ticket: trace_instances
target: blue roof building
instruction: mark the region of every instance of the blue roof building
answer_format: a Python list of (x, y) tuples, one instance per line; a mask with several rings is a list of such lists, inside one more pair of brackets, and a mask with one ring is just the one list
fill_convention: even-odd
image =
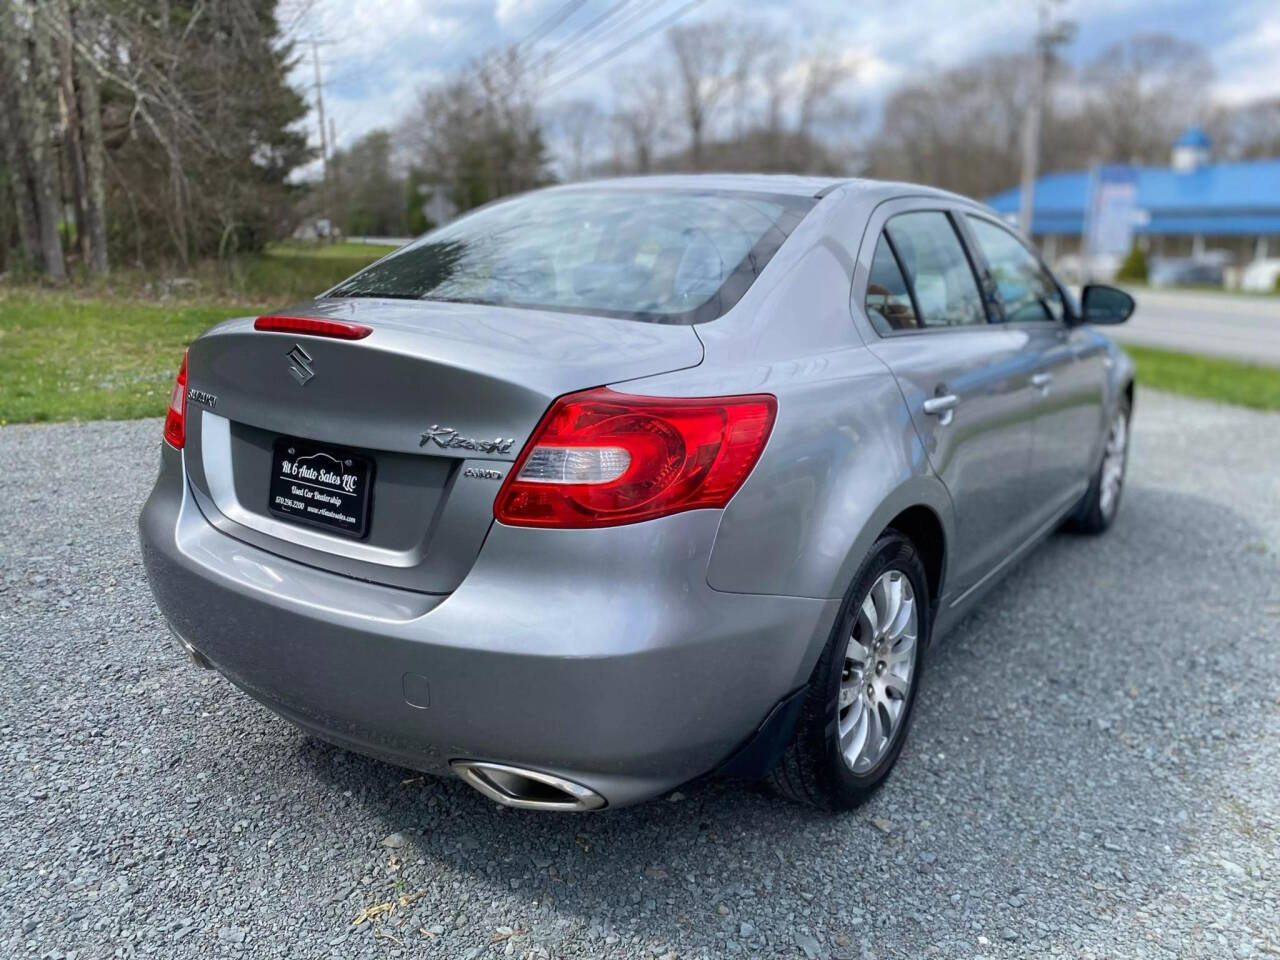
[[(1145, 247), (1159, 254), (1202, 252), (1206, 244), (1230, 250), (1240, 259), (1280, 255), (1280, 158), (1244, 162), (1210, 163), (1211, 142), (1203, 130), (1191, 128), (1175, 143), (1170, 167), (1136, 167), (1136, 211), (1133, 233)], [(1084, 232), (1093, 179), (1090, 171), (1048, 173), (1036, 180), (1032, 233), (1049, 251), (1077, 247)], [(1004, 215), (1017, 216), (1020, 190), (1013, 188), (988, 199), (989, 204)]]

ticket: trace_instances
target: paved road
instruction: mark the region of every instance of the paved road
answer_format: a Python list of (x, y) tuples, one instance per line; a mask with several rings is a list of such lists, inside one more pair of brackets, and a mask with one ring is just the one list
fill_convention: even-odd
[(1271, 297), (1218, 294), (1189, 291), (1174, 292), (1132, 289), (1138, 305), (1135, 315), (1125, 324), (1107, 330), (1119, 341), (1179, 351), (1223, 356), (1264, 364), (1280, 366), (1280, 296)]
[[(1138, 400), (1132, 480), (1117, 526), (1103, 539), (1055, 536), (931, 660), (913, 733), (894, 778), (861, 813), (833, 818), (800, 809), (738, 783), (701, 784), (674, 800), (591, 816), (550, 816), (501, 810), (456, 781), (430, 780), (312, 741), (177, 655), (143, 585), (132, 525), (156, 460), (159, 422), (0, 428), (0, 957), (586, 957), (1185, 957), (1276, 956), (1280, 945), (1280, 417), (1145, 393)], [(406, 896), (382, 921), (351, 926), (360, 910)]]

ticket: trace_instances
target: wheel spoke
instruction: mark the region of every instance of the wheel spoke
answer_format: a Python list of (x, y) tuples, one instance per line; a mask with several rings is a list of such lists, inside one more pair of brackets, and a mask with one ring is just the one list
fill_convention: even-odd
[(880, 626), (880, 620), (872, 595), (868, 594), (864, 600), (860, 610), (859, 620), (864, 629), (861, 634), (864, 642), (869, 643), (878, 633)]
[(889, 630), (895, 619), (902, 601), (902, 593), (901, 578), (895, 578), (891, 573), (880, 577), (872, 587), (871, 594), (879, 619), (879, 632), (883, 634)]
[(868, 765), (873, 764), (881, 751), (881, 743), (883, 736), (881, 719), (878, 707), (874, 704), (869, 704), (866, 713), (865, 727), (866, 731), (865, 741), (860, 754), (859, 759), (866, 761)]
[(914, 657), (916, 641), (916, 636), (914, 630), (905, 632), (888, 648), (883, 659), (891, 666), (914, 663)]
[(880, 678), (888, 698), (899, 701), (905, 700), (910, 686), (910, 679), (896, 674), (887, 670)]
[(915, 602), (913, 598), (905, 598), (901, 597), (902, 589), (900, 583), (898, 587), (899, 595), (898, 609), (895, 616), (885, 629), (885, 636), (890, 639), (897, 639), (914, 621)]
[(851, 637), (847, 646), (845, 656), (846, 662), (851, 662), (860, 668), (866, 662), (870, 655), (870, 647), (862, 643), (856, 635)]
[(882, 713), (882, 723), (885, 734), (885, 747), (887, 748), (894, 738), (905, 709), (905, 701), (899, 700), (886, 700), (880, 706)]
[(868, 710), (865, 701), (861, 701), (854, 706), (850, 713), (851, 722), (847, 728), (841, 730), (840, 743), (841, 753), (852, 768), (860, 757), (866, 745), (868, 726)]

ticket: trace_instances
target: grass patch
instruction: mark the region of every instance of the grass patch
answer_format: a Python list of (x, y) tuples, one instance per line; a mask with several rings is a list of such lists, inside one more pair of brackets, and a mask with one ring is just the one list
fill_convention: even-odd
[(132, 302), (79, 301), (68, 295), (31, 294), (0, 294), (0, 423), (51, 421), (79, 419), (122, 419), (163, 415), (184, 347), (203, 330), (222, 320), (251, 311), (235, 306), (164, 305)]
[(329, 244), (310, 244), (293, 241), (270, 244), (265, 252), (268, 257), (306, 257), (316, 259), (348, 259), (369, 262), (398, 248), (390, 246), (344, 242)]
[(1264, 410), (1280, 410), (1280, 367), (1257, 366), (1227, 359), (1180, 353), (1126, 344), (1123, 349), (1136, 361), (1138, 382), (1142, 385), (1171, 392)]
[(219, 264), (202, 264), (180, 272), (122, 269), (100, 279), (81, 278), (68, 287), (57, 289), (37, 285), (0, 284), (0, 423), (132, 418), (163, 415), (184, 346), (209, 327), (227, 318), (259, 313), (313, 297), (393, 249), (352, 244), (310, 248), (294, 245), (275, 247), (263, 255)]
[[(310, 249), (296, 245), (274, 246), (266, 255), (219, 266), (205, 265), (185, 273), (178, 282), (143, 271), (117, 271), (108, 278), (57, 290), (31, 286), (0, 285), (0, 423), (125, 418), (163, 415), (182, 349), (209, 326), (229, 317), (255, 314), (306, 299), (335, 284), (386, 252), (385, 248), (342, 244)], [(1139, 382), (1148, 387), (1266, 410), (1280, 410), (1280, 369), (1129, 345), (1125, 347), (1137, 364)]]

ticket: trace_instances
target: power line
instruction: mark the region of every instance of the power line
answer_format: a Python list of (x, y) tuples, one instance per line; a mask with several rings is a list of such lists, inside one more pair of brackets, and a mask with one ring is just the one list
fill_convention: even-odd
[[(635, 0), (619, 0), (588, 23), (580, 27), (557, 47), (545, 54), (535, 65), (535, 70), (551, 66), (574, 48), (581, 46), (583, 40), (600, 25), (631, 4)], [(597, 44), (603, 38), (616, 31), (605, 30), (599, 36), (586, 40), (591, 45)], [(617, 29), (621, 29), (623, 25), (637, 19), (634, 15), (637, 11), (632, 11), (623, 21), (615, 25)], [(642, 16), (645, 11), (642, 7), (639, 12)]]
[[(567, 0), (546, 19), (523, 38), (511, 45), (509, 49), (516, 50), (535, 43), (551, 33), (581, 7), (587, 0)], [(372, 70), (369, 66), (360, 64), (346, 69), (335, 78), (329, 79), (330, 86), (340, 85), (358, 74)], [(331, 65), (326, 63), (326, 67)]]
[(631, 37), (608, 52), (567, 75), (563, 75), (550, 83), (544, 92), (551, 93), (606, 63), (641, 41), (674, 22), (699, 5), (705, 0), (691, 0), (670, 14)]
[(645, 20), (652, 14), (659, 11), (667, 0), (660, 0), (655, 4), (648, 6), (642, 5), (623, 14), (618, 20), (593, 36), (587, 37), (577, 50), (565, 50), (552, 62), (548, 64), (543, 76), (573, 68), (574, 62), (581, 64), (595, 57), (616, 39), (626, 37), (632, 29), (642, 28)]
[(517, 50), (528, 45), (532, 45), (547, 35), (566, 20), (584, 4), (587, 0), (569, 0), (555, 11), (546, 20), (518, 42), (512, 45), (512, 49)]

